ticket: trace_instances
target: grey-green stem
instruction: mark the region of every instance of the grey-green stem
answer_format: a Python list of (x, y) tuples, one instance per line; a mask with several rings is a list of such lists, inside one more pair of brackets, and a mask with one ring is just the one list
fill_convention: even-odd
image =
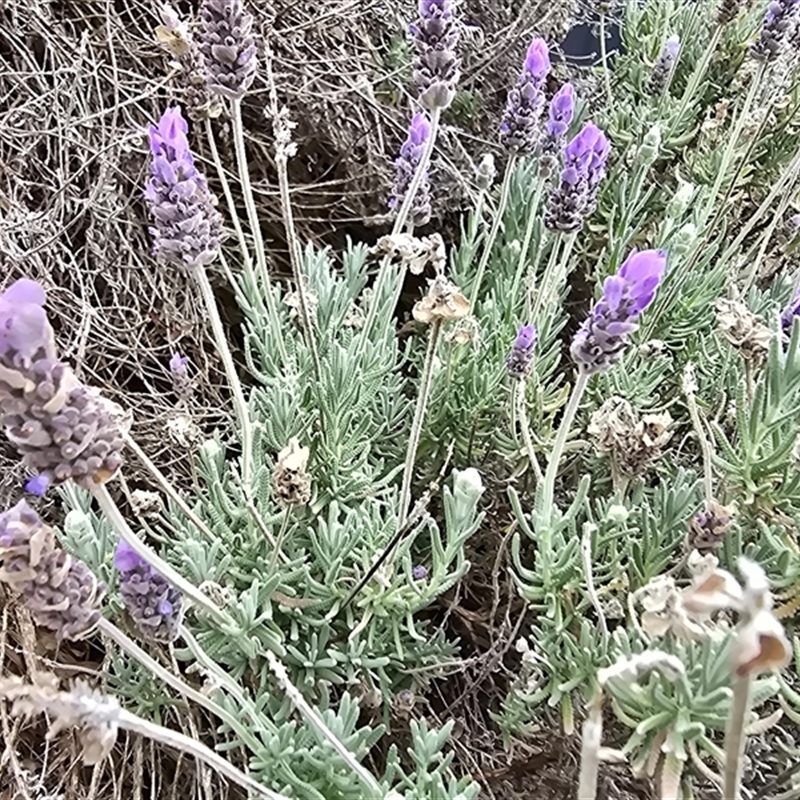
[(98, 485), (91, 491), (106, 518), (121, 539), (177, 589), (213, 618), (221, 626), (232, 630), (236, 628), (235, 621), (223, 610), (217, 606), (197, 588), (177, 572), (147, 545), (139, 539), (130, 527), (108, 491), (105, 485)]
[(702, 421), (697, 403), (693, 369), (692, 364), (688, 364), (684, 370), (683, 389), (687, 404), (687, 408), (695, 430), (701, 450), (703, 462), (704, 486), (704, 496), (707, 504), (712, 502), (714, 498), (713, 479), (713, 450)]
[(733, 695), (731, 709), (727, 727), (724, 746), (725, 756), (723, 797), (727, 800), (741, 800), (741, 787), (742, 765), (746, 740), (745, 730), (751, 705), (752, 683), (752, 678), (749, 672), (746, 676), (733, 675)]
[[(540, 178), (537, 183), (533, 198), (528, 206), (528, 219), (510, 297), (517, 298), (524, 273), (528, 275), (528, 285), (535, 279), (535, 272), (538, 260), (539, 246), (541, 242), (537, 241), (537, 246), (532, 255), (529, 267), (526, 271), (527, 258), (535, 226), (540, 217), (538, 209), (545, 182)], [(525, 307), (527, 312), (529, 308), (528, 291), (526, 286), (526, 298)]]
[(221, 358), (232, 395), (241, 433), (242, 459), (242, 478), (244, 483), (248, 484), (252, 475), (253, 459), (253, 432), (247, 403), (244, 393), (225, 334), (213, 290), (205, 270), (201, 269), (193, 273), (199, 285), (219, 354)]
[(526, 399), (526, 381), (523, 379), (517, 379), (513, 387), (514, 399), (516, 407), (516, 414), (520, 427), (529, 462), (537, 483), (541, 483), (543, 479), (541, 469), (534, 448), (528, 415)]

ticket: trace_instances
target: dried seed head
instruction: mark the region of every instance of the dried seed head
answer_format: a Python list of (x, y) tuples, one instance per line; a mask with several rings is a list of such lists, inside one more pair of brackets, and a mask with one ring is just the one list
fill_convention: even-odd
[(412, 312), (414, 319), (425, 324), (429, 324), (435, 320), (442, 321), (462, 319), (469, 314), (469, 301), (460, 292), (459, 288), (442, 274), (429, 281), (429, 288), (425, 297), (414, 305)]
[(417, 237), (409, 233), (401, 233), (393, 235), (387, 235), (380, 238), (374, 247), (369, 250), (370, 257), (388, 257), (394, 262), (405, 267), (414, 275), (421, 275), (429, 264), (437, 275), (442, 273), (446, 266), (446, 252), (444, 242), (441, 235), (437, 233), (422, 237)]
[(703, 625), (704, 621), (689, 613), (682, 600), (682, 593), (678, 590), (673, 578), (662, 575), (652, 579), (648, 584), (634, 593), (634, 598), (644, 609), (640, 619), (643, 630), (650, 636), (663, 636), (669, 633), (680, 639), (689, 640), (700, 640), (708, 634), (708, 629)]
[(689, 550), (697, 550), (702, 552), (710, 550), (715, 550), (731, 527), (732, 521), (732, 511), (712, 501), (701, 511), (696, 513), (689, 522), (689, 531), (687, 539), (687, 546)]
[(592, 416), (587, 431), (594, 437), (597, 448), (602, 452), (608, 452), (618, 472), (629, 478), (641, 476), (660, 456), (662, 449), (672, 436), (668, 429), (673, 420), (668, 412), (657, 414), (646, 414), (637, 419), (630, 403), (625, 399), (615, 396), (606, 401)]
[(751, 312), (744, 303), (720, 297), (716, 304), (718, 329), (722, 336), (730, 342), (740, 353), (743, 358), (757, 366), (763, 363), (767, 356), (773, 334), (769, 327), (765, 325), (762, 317)]
[(481, 340), (480, 329), (479, 323), (474, 317), (468, 316), (459, 320), (449, 329), (445, 335), (445, 341), (452, 344), (461, 345), (472, 343), (477, 347)]
[(37, 625), (53, 632), (58, 640), (75, 640), (90, 634), (100, 616), (98, 609), (106, 589), (81, 562), (75, 560), (58, 546), (52, 529), (44, 524), (33, 510), (23, 500), (0, 516), (0, 581), (19, 594)]
[(479, 165), (476, 170), (476, 185), (480, 191), (486, 191), (490, 189), (494, 182), (496, 175), (495, 159), (491, 153), (486, 153), (483, 157)]
[(277, 462), (273, 471), (273, 489), (276, 500), (283, 505), (302, 505), (307, 503), (311, 496), (310, 479), (306, 471), (309, 455), (309, 448), (300, 446), (298, 438), (293, 437), (287, 446), (278, 455)]
[[(289, 319), (302, 327), (303, 321), (302, 308), (300, 295), (298, 291), (293, 290), (285, 294), (283, 302), (289, 309)], [(309, 314), (313, 325), (316, 321), (316, 315), (319, 303), (317, 293), (309, 286), (307, 277), (304, 275), (300, 278), (304, 283), (304, 292)]]

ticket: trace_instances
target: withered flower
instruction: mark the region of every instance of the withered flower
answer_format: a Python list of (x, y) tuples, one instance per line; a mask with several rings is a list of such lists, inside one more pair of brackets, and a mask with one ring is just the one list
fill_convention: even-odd
[(429, 288), (425, 297), (414, 305), (412, 313), (415, 320), (427, 324), (437, 321), (457, 320), (466, 317), (470, 309), (469, 302), (465, 296), (461, 294), (459, 288), (443, 275), (441, 274), (429, 282)]
[(388, 257), (394, 262), (406, 267), (414, 275), (421, 275), (427, 266), (431, 265), (436, 274), (443, 272), (446, 266), (446, 252), (444, 242), (441, 235), (437, 232), (420, 238), (409, 233), (398, 233), (400, 234), (382, 236), (378, 241), (369, 251), (371, 257)]
[(278, 455), (277, 462), (273, 471), (273, 489), (276, 500), (282, 505), (303, 505), (309, 501), (311, 494), (309, 477), (306, 471), (310, 452), (308, 447), (301, 447), (297, 438), (293, 437), (285, 448)]
[(773, 333), (769, 327), (765, 324), (763, 318), (750, 311), (745, 304), (739, 301), (720, 298), (716, 304), (718, 329), (721, 335), (735, 347), (744, 359), (758, 365), (764, 362), (768, 353)]

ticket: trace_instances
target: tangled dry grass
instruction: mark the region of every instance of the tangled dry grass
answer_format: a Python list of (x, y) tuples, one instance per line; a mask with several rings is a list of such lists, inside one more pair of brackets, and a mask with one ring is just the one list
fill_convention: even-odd
[[(150, 257), (141, 187), (145, 178), (146, 126), (171, 100), (184, 100), (167, 53), (155, 41), (160, 3), (151, 0), (0, 0), (0, 262), (4, 284), (24, 274), (43, 282), (62, 350), (83, 378), (134, 413), (132, 434), (151, 458), (179, 485), (192, 485), (191, 448), (193, 431), (227, 427), (228, 417), (223, 377), (197, 299), (187, 291), (183, 276), (158, 267)], [(333, 0), (317, 5), (278, 0), (271, 5), (252, 3), (259, 32), (271, 50), (278, 91), (296, 123), (297, 157), (290, 162), (294, 207), (303, 238), (338, 247), (347, 236), (372, 243), (383, 232), (391, 163), (408, 123), (403, 29), (413, 14), (413, 0)], [(504, 532), (492, 531), (483, 546), (490, 584), (466, 583), (439, 613), (441, 623), (466, 643), (463, 668), (446, 694), (435, 684), (429, 705), (461, 720), (454, 748), (462, 769), (485, 781), (489, 797), (511, 797), (527, 786), (542, 796), (562, 797), (557, 777), (575, 753), (527, 749), (504, 753), (487, 711), (501, 683), (511, 678), (497, 671), (523, 620), (511, 586), (499, 582), (505, 556)], [(530, 0), (465, 2), (468, 31), (463, 83), (465, 101), (447, 118), (435, 164), (439, 191), (436, 224), (445, 229), (460, 204), (474, 166), (493, 144), (495, 121), (523, 45), (534, 31), (557, 40), (568, 28), (571, 8)], [(0, 762), (0, 799), (17, 798), (234, 797), (213, 777), (136, 741), (125, 741), (109, 767), (81, 768), (69, 737), (45, 743), (43, 727), (12, 722), (1, 708), (5, 750)], [(68, 650), (37, 638), (23, 611), (3, 603), (0, 668), (25, 675), (45, 668), (66, 677), (89, 674), (102, 683), (106, 654), (90, 643)], [(247, 143), (261, 221), (278, 275), (285, 252), (268, 122), (263, 115), (268, 90), (262, 73), (245, 105)], [(195, 394), (190, 407), (181, 405), (172, 389), (167, 362), (176, 348), (191, 358), (195, 368)], [(5, 505), (18, 494), (23, 477), (14, 457), (0, 452), (0, 500)], [(170, 723), (213, 744), (213, 730), (203, 718), (176, 708)], [(220, 275), (215, 284), (234, 342), (239, 321), (231, 293)], [(230, 164), (226, 119), (213, 122), (225, 163)], [(146, 488), (145, 474), (129, 469), (129, 488)]]

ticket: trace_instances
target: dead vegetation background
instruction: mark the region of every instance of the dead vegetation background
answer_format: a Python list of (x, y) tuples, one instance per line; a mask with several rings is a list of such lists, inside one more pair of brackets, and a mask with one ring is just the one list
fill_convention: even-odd
[[(186, 101), (167, 54), (154, 38), (160, 4), (154, 0), (0, 0), (0, 266), (4, 286), (23, 274), (43, 281), (63, 351), (83, 378), (134, 413), (133, 436), (173, 482), (188, 488), (192, 483), (192, 433), (227, 426), (229, 415), (224, 380), (196, 300), (182, 275), (156, 265), (150, 257), (142, 192), (147, 166), (146, 126), (173, 100)], [(261, 36), (272, 48), (279, 94), (297, 125), (298, 155), (290, 162), (294, 209), (304, 238), (339, 248), (347, 237), (373, 242), (386, 231), (386, 200), (391, 183), (391, 162), (405, 134), (410, 107), (405, 27), (416, 11), (413, 0), (329, 0), (319, 3), (251, 1)], [(474, 572), (434, 615), (462, 645), (462, 671), (435, 686), (414, 713), (458, 720), (454, 744), (457, 772), (470, 772), (486, 786), (486, 797), (566, 798), (571, 795), (577, 752), (543, 731), (541, 746), (518, 743), (506, 753), (489, 712), (514, 676), (513, 642), (523, 622), (523, 608), (505, 577), (504, 530), (485, 530), (474, 544)], [(464, 72), (459, 98), (446, 119), (435, 161), (437, 204), (432, 225), (454, 237), (463, 198), (468, 198), (473, 167), (493, 144), (497, 120), (526, 43), (534, 32), (560, 42), (576, 9), (537, 0), (465, 0)], [(229, 798), (237, 795), (210, 775), (168, 753), (129, 739), (117, 748), (111, 761), (93, 769), (82, 768), (69, 736), (45, 742), (43, 724), (12, 722), (1, 706), (5, 748), (0, 759), (0, 800), (63, 800), (106, 798)], [(102, 682), (106, 655), (98, 641), (62, 649), (36, 635), (22, 611), (1, 599), (0, 670), (26, 674), (45, 669), (67, 678), (89, 674)], [(282, 274), (284, 244), (273, 171), (270, 125), (263, 113), (268, 91), (262, 74), (244, 102), (247, 145), (262, 224), (276, 273)], [(172, 391), (167, 362), (176, 347), (191, 358), (196, 370), (194, 401), (182, 408)], [(11, 451), (0, 451), (0, 499), (5, 507), (19, 498), (24, 478)], [(213, 725), (177, 706), (167, 723), (214, 743)], [(628, 787), (624, 771), (606, 777), (607, 798), (648, 797), (644, 787)], [(233, 341), (237, 340), (238, 313), (229, 290), (220, 278), (215, 282)], [(225, 117), (213, 122), (225, 164), (233, 169)], [(131, 456), (124, 490), (149, 487)], [(392, 735), (401, 744), (407, 731), (400, 719)], [(193, 137), (204, 159), (204, 137)]]

